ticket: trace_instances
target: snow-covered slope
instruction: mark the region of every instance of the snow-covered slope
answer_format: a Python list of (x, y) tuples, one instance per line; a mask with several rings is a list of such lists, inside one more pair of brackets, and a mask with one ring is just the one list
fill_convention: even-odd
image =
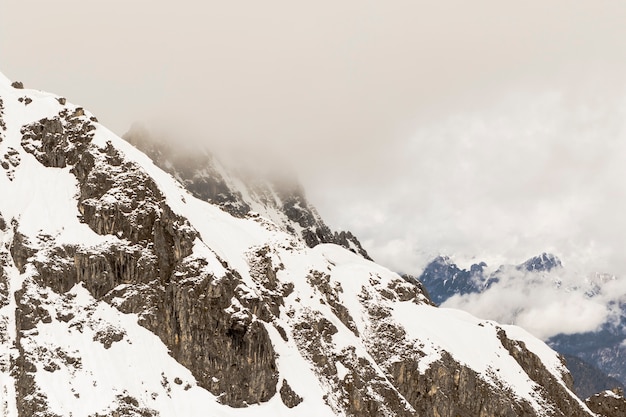
[(322, 243), (312, 247), (302, 238), (260, 215), (235, 217), (214, 204), (195, 198), (172, 176), (159, 168), (145, 155), (100, 125), (90, 113), (50, 94), (11, 87), (8, 80), (0, 76), (1, 121), (0, 142), (0, 218), (0, 416), (328, 416), (588, 416), (593, 414), (572, 394), (569, 377), (559, 357), (543, 343), (518, 328), (477, 319), (463, 312), (436, 308), (418, 288), (396, 274), (340, 246)]

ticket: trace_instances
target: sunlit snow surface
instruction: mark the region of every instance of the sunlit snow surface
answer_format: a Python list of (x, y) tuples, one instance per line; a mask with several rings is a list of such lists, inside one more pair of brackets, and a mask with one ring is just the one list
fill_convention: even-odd
[[(285, 343), (274, 326), (266, 325), (278, 357), (279, 387), (284, 378), (305, 401), (294, 409), (288, 409), (277, 394), (268, 403), (237, 409), (221, 405), (211, 393), (199, 387), (190, 372), (172, 358), (159, 338), (138, 324), (136, 316), (122, 313), (108, 304), (96, 300), (78, 283), (68, 294), (60, 295), (45, 289), (46, 308), (53, 319), (50, 323), (39, 323), (23, 340), (25, 350), (40, 353), (35, 382), (45, 394), (51, 411), (64, 416), (83, 416), (111, 411), (120, 396), (130, 396), (138, 400), (141, 407), (157, 411), (162, 416), (331, 416), (336, 414), (323, 398), (330, 388), (321, 382), (311, 363), (303, 357), (292, 337)], [(226, 273), (220, 258), (240, 274), (248, 292), (258, 291), (249, 271), (248, 254), (253, 248), (268, 244), (285, 268), (278, 273), (279, 281), (294, 283), (294, 292), (287, 298), (277, 321), (289, 334), (294, 322), (284, 312), (310, 310), (319, 312), (334, 324), (339, 331), (331, 338), (336, 350), (353, 345), (357, 354), (373, 363), (364, 340), (372, 324), (360, 297), (371, 276), (377, 277), (382, 288), (400, 279), (397, 274), (335, 245), (320, 245), (312, 249), (273, 226), (271, 220), (262, 218), (238, 219), (211, 205), (193, 197), (172, 177), (155, 166), (150, 159), (105, 128), (96, 124), (94, 143), (102, 147), (109, 141), (131, 161), (135, 161), (156, 181), (173, 211), (187, 218), (201, 236), (196, 240), (192, 256), (205, 258), (216, 277)], [(4, 102), (4, 114), (7, 130), (1, 134), (0, 156), (12, 148), (19, 153), (20, 163), (15, 169), (12, 181), (0, 170), (0, 212), (7, 222), (18, 221), (20, 231), (34, 241), (46, 234), (57, 242), (93, 246), (118, 241), (118, 237), (98, 235), (80, 221), (77, 206), (77, 183), (69, 168), (46, 168), (20, 146), (21, 127), (44, 117), (53, 117), (63, 108), (56, 96), (31, 90), (17, 90), (0, 74), (0, 95)], [(394, 320), (406, 330), (408, 338), (421, 341), (427, 354), (416, 366), (423, 372), (446, 351), (456, 360), (483, 375), (487, 381), (507, 386), (539, 410), (543, 407), (534, 390), (535, 384), (497, 340), (495, 323), (480, 320), (460, 311), (435, 308), (425, 304), (387, 301)], [(328, 304), (323, 302), (306, 278), (310, 270), (326, 271), (332, 283), (340, 285), (339, 302), (347, 308), (361, 337), (357, 336), (337, 318)], [(8, 341), (1, 346), (0, 358), (5, 361), (19, 353), (11, 347), (15, 339), (15, 303), (13, 294), (32, 271), (20, 274), (8, 258), (7, 272), (10, 285), (9, 304), (0, 310), (0, 317), (6, 324)], [(544, 344), (520, 329), (506, 326), (507, 337), (525, 341), (527, 347), (541, 358), (549, 370), (560, 380), (563, 368), (555, 353)], [(4, 400), (0, 405), (0, 416), (16, 416), (15, 391), (8, 368), (2, 368), (0, 383)], [(95, 339), (108, 329), (123, 330), (121, 339), (107, 348)], [(58, 352), (80, 361), (80, 367), (58, 362), (58, 357), (45, 352)], [(5, 253), (13, 233), (10, 227), (0, 237)], [(76, 318), (67, 321), (57, 320), (57, 315), (70, 313)], [(339, 363), (337, 371), (341, 380), (349, 370)], [(27, 96), (34, 101), (27, 106), (16, 99)]]

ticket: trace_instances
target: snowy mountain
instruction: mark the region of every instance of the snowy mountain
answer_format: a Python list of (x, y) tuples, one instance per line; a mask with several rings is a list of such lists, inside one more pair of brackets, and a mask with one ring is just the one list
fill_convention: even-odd
[[(0, 191), (0, 364), (1, 416), (12, 416), (592, 416), (593, 412), (572, 393), (571, 377), (556, 352), (520, 328), (478, 319), (462, 311), (436, 308), (417, 286), (366, 258), (352, 239), (338, 246), (321, 227), (320, 219), (298, 193), (291, 204), (287, 195), (277, 195), (260, 204), (260, 193), (236, 182), (238, 176), (208, 168), (203, 178), (183, 176), (178, 168), (164, 172), (146, 155), (99, 124), (93, 115), (58, 96), (24, 88), (0, 76)], [(186, 190), (196, 181), (226, 185), (216, 195)], [(314, 224), (298, 222), (302, 216), (315, 218)]]
[(469, 270), (459, 268), (449, 257), (439, 256), (429, 263), (419, 277), (419, 281), (422, 282), (427, 289), (432, 300), (439, 305), (451, 297), (458, 294), (462, 295), (481, 292), (487, 284), (487, 280), (484, 273), (485, 263), (473, 264)]
[[(591, 279), (584, 280), (582, 284), (572, 285), (567, 281), (568, 275), (559, 259), (555, 255), (543, 253), (517, 265), (502, 265), (493, 272), (488, 272), (485, 262), (473, 265), (468, 269), (459, 268), (449, 257), (439, 256), (428, 264), (419, 278), (435, 303), (448, 307), (459, 304), (474, 305), (480, 304), (483, 297), (495, 300), (506, 299), (505, 295), (511, 292), (530, 295), (544, 293), (548, 288), (553, 290), (549, 296), (557, 303), (561, 298), (565, 304), (572, 297), (577, 296), (584, 301), (600, 304), (607, 302), (603, 294), (610, 290), (604, 286), (614, 282), (616, 277), (601, 273)], [(607, 310), (614, 311), (599, 328), (593, 331), (577, 332), (567, 332), (565, 327), (559, 332), (546, 338), (546, 342), (553, 348), (568, 358), (568, 367), (574, 378), (576, 392), (583, 398), (604, 390), (626, 385), (626, 346), (623, 342), (626, 338), (626, 310), (623, 305), (609, 298)], [(532, 305), (498, 303), (482, 310), (484, 316), (493, 319), (513, 322)], [(617, 301), (621, 294), (617, 293), (613, 295)]]
[(501, 265), (495, 272), (487, 273), (487, 264), (483, 262), (473, 264), (467, 269), (463, 269), (458, 266), (447, 256), (439, 256), (427, 264), (418, 279), (423, 283), (433, 301), (439, 305), (455, 295), (463, 295), (481, 293), (487, 290), (493, 285), (498, 283), (503, 278), (508, 278), (512, 275), (518, 276), (522, 279), (529, 279), (528, 273), (533, 273), (532, 278), (542, 277), (546, 273), (562, 267), (562, 263), (555, 255), (544, 253), (527, 260), (519, 265)]

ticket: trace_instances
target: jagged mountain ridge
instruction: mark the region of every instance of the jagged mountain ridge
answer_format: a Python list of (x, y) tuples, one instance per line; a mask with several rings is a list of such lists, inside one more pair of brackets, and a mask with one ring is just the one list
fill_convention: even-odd
[[(626, 361), (623, 354), (623, 341), (626, 336), (624, 314), (619, 327), (607, 322), (600, 331), (577, 334), (562, 334), (551, 337), (546, 343), (569, 358), (568, 367), (574, 378), (575, 390), (582, 399), (598, 392), (618, 387), (623, 388), (626, 383)], [(449, 257), (439, 256), (429, 263), (419, 277), (435, 303), (441, 304), (453, 296), (463, 296), (469, 294), (479, 294), (498, 284), (502, 278), (522, 279), (528, 283), (528, 290), (539, 290), (536, 284), (548, 279), (555, 287), (560, 288), (562, 284), (560, 279), (550, 276), (549, 272), (557, 272), (564, 268), (559, 258), (551, 254), (543, 253), (517, 265), (503, 265), (490, 274), (486, 272), (487, 263), (481, 262), (473, 265), (468, 269), (459, 268)], [(609, 278), (602, 276), (597, 279), (590, 280), (586, 288), (563, 288), (567, 291), (583, 291), (587, 297), (594, 297), (602, 290), (602, 286)]]
[(261, 416), (459, 416), (590, 416), (592, 412), (571, 393), (571, 381), (559, 357), (547, 346), (518, 328), (480, 320), (459, 311), (436, 309), (420, 290), (394, 273), (335, 244), (319, 244), (311, 249), (304, 238), (285, 232), (281, 226), (260, 215), (237, 217), (188, 193), (174, 178), (155, 166), (149, 158), (101, 126), (91, 114), (51, 94), (11, 87), (9, 81), (0, 76), (1, 129), (0, 156), (8, 162), (0, 179), (0, 243), (0, 368), (1, 412), (7, 416), (173, 416), (178, 415)]
[(333, 232), (325, 223), (316, 210), (307, 200), (304, 190), (291, 173), (279, 175), (258, 175), (258, 172), (243, 172), (230, 166), (226, 166), (219, 160), (203, 145), (186, 146), (179, 141), (175, 144), (169, 139), (151, 134), (147, 129), (139, 125), (135, 125), (122, 137), (150, 157), (157, 166), (175, 177), (195, 197), (218, 206), (232, 215), (238, 217), (247, 217), (251, 212), (258, 213), (271, 220), (285, 231), (303, 239), (310, 248), (322, 243), (335, 243), (363, 256), (367, 259), (371, 259), (356, 237), (349, 231)]
[(542, 254), (531, 258), (518, 265), (502, 265), (495, 271), (491, 273), (486, 272), (487, 264), (483, 262), (472, 264), (469, 269), (461, 269), (447, 256), (438, 256), (429, 262), (418, 278), (428, 290), (433, 301), (440, 304), (455, 295), (463, 295), (482, 292), (486, 290), (492, 285), (499, 282), (502, 275), (512, 271), (521, 272), (531, 272), (542, 273), (563, 267), (560, 259), (554, 255), (546, 253)]

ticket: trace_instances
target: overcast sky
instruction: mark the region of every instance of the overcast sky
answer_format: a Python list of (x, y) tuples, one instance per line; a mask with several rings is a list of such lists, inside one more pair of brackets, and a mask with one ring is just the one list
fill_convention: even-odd
[(183, 137), (220, 143), (259, 144), (291, 156), (312, 200), (333, 228), (355, 231), (376, 260), (398, 270), (417, 273), (429, 257), (443, 252), (463, 260), (485, 260), (495, 268), (499, 262), (518, 262), (544, 251), (551, 251), (576, 268), (626, 274), (625, 240), (626, 234), (626, 3), (619, 1), (410, 1), (188, 1), (4, 1), (0, 11), (0, 70), (11, 79), (24, 81), (26, 86), (58, 93), (92, 110), (107, 127), (122, 135), (135, 120), (163, 124)]

